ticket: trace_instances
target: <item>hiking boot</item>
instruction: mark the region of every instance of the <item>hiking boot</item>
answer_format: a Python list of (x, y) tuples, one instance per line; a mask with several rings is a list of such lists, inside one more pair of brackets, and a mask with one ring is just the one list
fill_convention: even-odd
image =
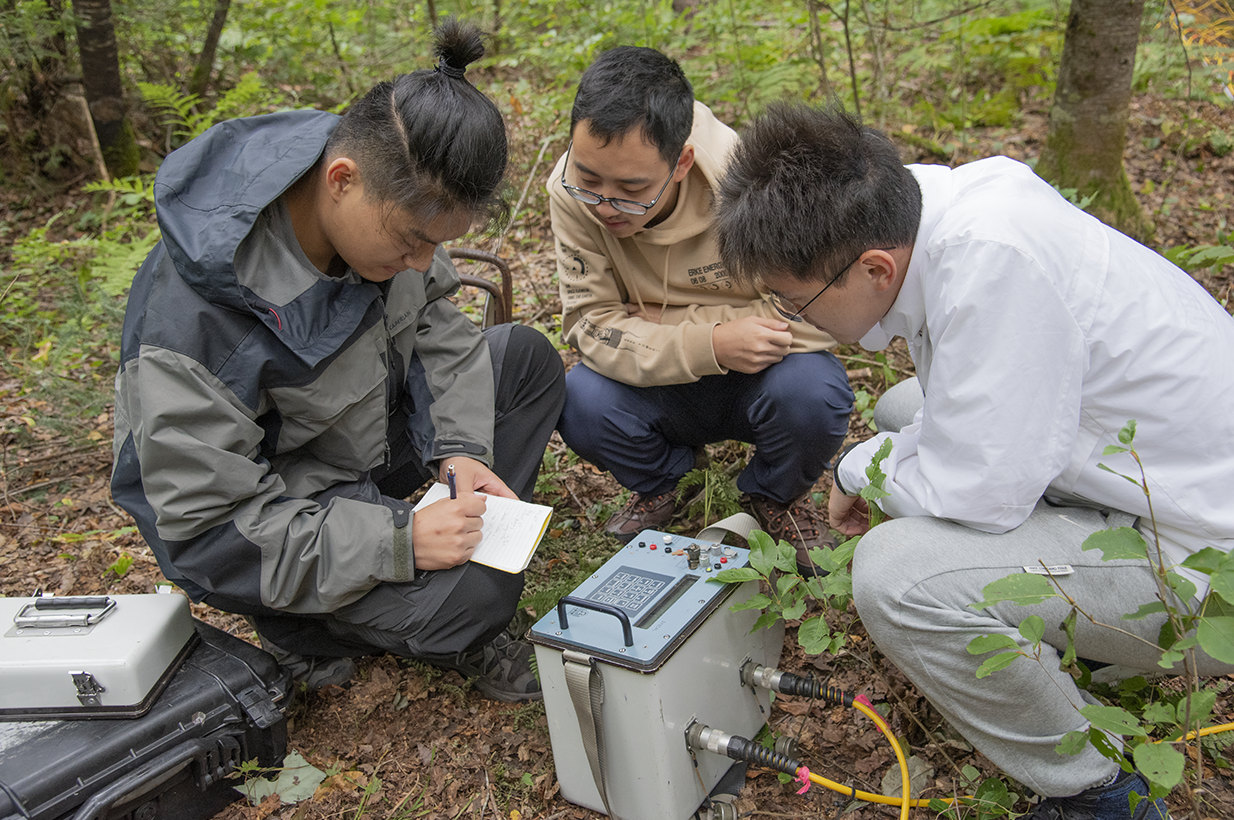
[(604, 530), (618, 539), (619, 543), (626, 544), (642, 530), (661, 530), (669, 524), (676, 510), (678, 492), (674, 489), (658, 495), (633, 493), (625, 506), (610, 517)]
[(776, 541), (784, 540), (796, 547), (796, 561), (798, 572), (805, 577), (825, 575), (826, 571), (817, 567), (809, 556), (809, 550), (823, 547), (834, 548), (837, 542), (824, 523), (820, 513), (806, 497), (800, 498), (788, 504), (782, 504), (760, 495), (750, 494), (748, 498), (748, 506), (764, 531)]
[(261, 633), (257, 632), (258, 639), (263, 649), (272, 655), (280, 666), (289, 673), (296, 688), (304, 687), (308, 692), (317, 692), (331, 685), (347, 688), (358, 670), (354, 659), (347, 657), (329, 657), (302, 655), (284, 650), (276, 645)]
[(472, 682), (475, 688), (488, 698), (505, 702), (540, 701), (543, 696), (540, 684), (532, 668), (534, 651), (530, 642), (512, 637), (509, 627), (491, 642), (471, 652), (462, 652), (452, 656), (428, 656), (423, 659), (443, 669), (456, 671)]
[[(1138, 771), (1128, 772), (1120, 770), (1112, 783), (1090, 788), (1074, 796), (1047, 798), (1042, 799), (1027, 816), (1024, 820), (1170, 820), (1167, 806), (1162, 799), (1152, 800), (1148, 798), (1149, 786), (1146, 780)], [(1132, 810), (1130, 806), (1129, 795), (1133, 792), (1143, 797)]]

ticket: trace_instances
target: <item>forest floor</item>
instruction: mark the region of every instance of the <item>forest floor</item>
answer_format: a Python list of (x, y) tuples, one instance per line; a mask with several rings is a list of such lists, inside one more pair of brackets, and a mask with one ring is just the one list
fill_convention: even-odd
[[(239, 801), (218, 817), (231, 820), (323, 820), (327, 818), (509, 818), (513, 820), (585, 820), (599, 815), (564, 801), (556, 776), (543, 704), (513, 705), (486, 700), (459, 676), (387, 656), (364, 658), (353, 686), (298, 696), (289, 713), (290, 747), (331, 776), (310, 799), (286, 806), (273, 797), (254, 807)], [(111, 410), (79, 423), (73, 435), (58, 434), (34, 420), (56, 409), (22, 392), (21, 374), (0, 372), (0, 408), (3, 414), (3, 471), (0, 493), (0, 596), (21, 596), (39, 588), (59, 595), (150, 592), (161, 578), (155, 560), (109, 495)], [(1125, 164), (1133, 187), (1156, 224), (1158, 247), (1213, 243), (1234, 209), (1234, 154), (1221, 158), (1186, 144), (1177, 126), (1196, 105), (1140, 97), (1135, 99)], [(790, 623), (781, 668), (803, 671), (886, 708), (890, 725), (921, 764), (923, 797), (972, 793), (965, 766), (991, 777), (997, 771), (954, 732), (910, 683), (873, 648), (852, 612), (831, 614), (850, 625), (849, 647), (830, 657), (806, 657), (795, 642), (795, 623)], [(554, 523), (528, 573), (529, 591), (551, 589), (555, 578), (596, 566), (617, 548), (599, 533), (620, 487), (587, 464), (566, 458), (563, 444), (554, 440), (539, 499), (556, 507)], [(871, 722), (856, 712), (781, 696), (771, 709), (770, 724), (777, 732), (797, 738), (801, 757), (813, 770), (844, 785), (878, 793), (895, 762), (891, 748)], [(753, 769), (736, 805), (743, 817), (894, 818), (897, 810), (853, 801), (816, 786), (803, 796), (769, 772)], [(546, 323), (559, 310), (547, 217), (528, 206), (518, 252), (511, 255), (516, 286), (515, 320)], [(1234, 817), (1234, 789), (1229, 752), (1206, 750), (1198, 814), (1178, 789), (1170, 800), (1175, 820), (1212, 820)], [(999, 153), (1027, 160), (1039, 152), (1045, 132), (1045, 112), (1028, 112), (1018, 128), (972, 132), (961, 161)], [(884, 370), (859, 349), (842, 349), (854, 387), (876, 396), (885, 388)], [(255, 638), (243, 619), (196, 605), (194, 615), (250, 641)], [(1234, 287), (1234, 268), (1196, 274), (1213, 295), (1229, 304)], [(1214, 722), (1234, 721), (1234, 697), (1224, 679), (1208, 682), (1220, 692)], [(895, 379), (913, 372), (903, 346), (888, 351)], [(1201, 111), (1198, 115), (1234, 132), (1229, 107)], [(906, 161), (948, 161), (906, 145)], [(697, 532), (700, 521), (681, 520), (673, 525), (681, 533)], [(864, 439), (870, 431), (855, 417), (850, 435)], [(721, 446), (712, 455), (723, 460), (732, 454)]]

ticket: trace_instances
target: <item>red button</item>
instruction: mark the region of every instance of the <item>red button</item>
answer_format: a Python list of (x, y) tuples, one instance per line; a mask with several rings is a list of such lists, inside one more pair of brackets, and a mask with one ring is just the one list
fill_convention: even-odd
[(725, 557), (721, 557), (719, 561), (723, 564), (728, 562), (728, 559)]
[(657, 549), (657, 545), (653, 543), (651, 544), (650, 545), (650, 549), (654, 550)]

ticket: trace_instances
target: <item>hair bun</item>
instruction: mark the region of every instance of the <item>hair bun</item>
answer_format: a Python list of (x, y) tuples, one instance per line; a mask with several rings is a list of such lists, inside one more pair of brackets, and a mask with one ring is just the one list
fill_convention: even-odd
[(483, 43), (484, 35), (476, 25), (463, 23), (452, 16), (444, 21), (435, 31), (435, 53), (438, 58), (436, 70), (454, 79), (463, 79), (467, 65), (485, 56), (485, 49)]

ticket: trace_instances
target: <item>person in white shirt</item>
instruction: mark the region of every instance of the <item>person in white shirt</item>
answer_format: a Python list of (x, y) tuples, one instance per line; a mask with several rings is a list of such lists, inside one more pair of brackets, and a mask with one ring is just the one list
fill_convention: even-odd
[[(1078, 710), (1091, 700), (1058, 665), (1068, 640), (1059, 625), (1072, 609), (1061, 596), (1037, 605), (973, 609), (987, 584), (1031, 566), (1062, 566), (1057, 581), (1088, 615), (1145, 639), (1079, 621), (1074, 648), (1083, 659), (1159, 672), (1156, 644), (1164, 616), (1119, 620), (1158, 596), (1148, 559), (1111, 560), (1080, 546), (1090, 534), (1113, 526), (1136, 526), (1152, 545), (1154, 525), (1167, 568), (1208, 546), (1229, 553), (1234, 531), (1234, 319), (1186, 272), (1075, 207), (1021, 163), (1000, 156), (961, 166), (903, 166), (891, 141), (839, 109), (781, 105), (768, 111), (744, 132), (721, 187), (716, 229), (721, 253), (731, 274), (760, 283), (801, 318), (844, 342), (882, 350), (894, 336), (906, 337), (924, 397), (913, 421), (898, 431), (883, 432), (841, 454), (829, 506), (831, 526), (848, 535), (865, 534), (853, 560), (854, 598), (863, 623), (878, 646), (979, 751), (1041, 797), (1032, 818), (1114, 820), (1166, 817), (1164, 801), (1145, 799), (1130, 809), (1128, 794), (1149, 795), (1144, 775), (1124, 771), (1090, 745), (1071, 757), (1054, 750), (1066, 734), (1090, 727)], [(1041, 662), (1023, 659), (979, 681), (975, 672), (986, 658), (966, 651), (978, 635), (1005, 635), (1029, 651), (1017, 627), (1031, 613), (1047, 624)], [(893, 519), (870, 530), (866, 502), (856, 495), (869, 481), (865, 467), (889, 438), (881, 508)], [(1140, 476), (1129, 454), (1102, 454), (1131, 419), (1153, 504), (1139, 486), (1098, 466)], [(1198, 653), (1200, 674), (1228, 674), (1234, 667)], [(1175, 568), (1198, 588), (1192, 605), (1207, 592), (1206, 575)]]

